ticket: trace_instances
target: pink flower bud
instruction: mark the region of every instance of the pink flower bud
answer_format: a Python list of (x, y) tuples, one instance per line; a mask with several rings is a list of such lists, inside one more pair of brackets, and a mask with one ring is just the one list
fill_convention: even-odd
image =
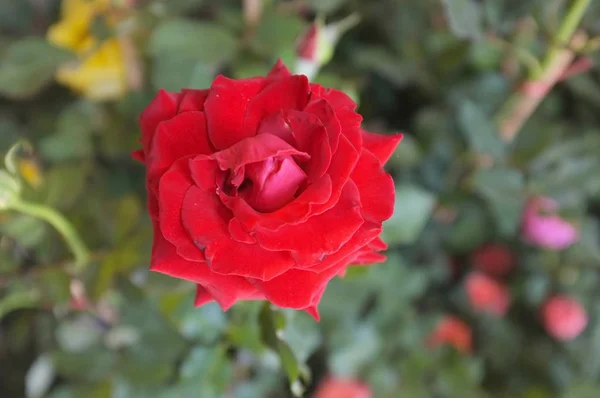
[(314, 398), (372, 398), (372, 394), (368, 385), (352, 379), (345, 379), (332, 377), (328, 377), (320, 383), (315, 393)]
[(569, 341), (574, 339), (583, 332), (587, 325), (588, 320), (588, 316), (586, 311), (578, 301), (567, 296), (562, 295), (558, 295), (549, 299), (544, 305), (542, 309), (542, 320), (547, 333), (558, 340)]
[(465, 354), (468, 354), (472, 352), (472, 332), (470, 326), (455, 316), (447, 315), (441, 320), (433, 331), (426, 340), (426, 344), (431, 348), (447, 344), (453, 346), (456, 350)]
[(538, 197), (529, 201), (525, 208), (523, 215), (523, 219), (522, 232), (524, 239), (533, 244), (547, 249), (556, 250), (561, 250), (570, 246), (579, 239), (579, 232), (572, 224), (562, 218), (557, 214), (558, 206), (554, 200), (544, 197)]
[(296, 50), (297, 61), (295, 73), (299, 74), (303, 74), (311, 79), (315, 77), (319, 69), (330, 61), (333, 56), (335, 46), (343, 34), (358, 23), (359, 18), (356, 14), (352, 14), (344, 19), (335, 23), (324, 25), (322, 21), (318, 20), (314, 22), (304, 34), (299, 39)]
[(514, 269), (516, 262), (514, 254), (505, 246), (498, 244), (489, 244), (480, 247), (472, 254), (471, 261), (474, 268), (485, 272), (494, 276), (501, 277), (505, 276)]
[(466, 279), (465, 284), (465, 288), (469, 302), (475, 310), (489, 313), (501, 317), (505, 315), (509, 307), (510, 301), (510, 294), (505, 286), (484, 274), (479, 272), (472, 272)]

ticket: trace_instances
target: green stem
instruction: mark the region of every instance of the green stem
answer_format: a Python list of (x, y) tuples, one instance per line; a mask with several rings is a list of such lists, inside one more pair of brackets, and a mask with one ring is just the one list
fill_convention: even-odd
[(60, 233), (72, 252), (75, 258), (75, 269), (78, 270), (87, 264), (90, 256), (87, 247), (71, 223), (61, 214), (55, 210), (47, 206), (42, 205), (19, 200), (11, 204), (12, 209), (36, 218), (42, 219), (50, 224)]
[(542, 100), (556, 83), (575, 57), (574, 52), (568, 47), (572, 45), (581, 46), (587, 41), (587, 35), (575, 32), (582, 19), (591, 0), (573, 0), (564, 17), (556, 34), (554, 42), (541, 63), (541, 68), (532, 70), (526, 83), (530, 86), (528, 91), (520, 88), (513, 92), (498, 114), (497, 120), (501, 137), (505, 142), (512, 142), (525, 123), (537, 108)]
[(581, 21), (585, 13), (585, 11), (591, 2), (591, 0), (574, 0), (569, 8), (565, 17), (563, 20), (555, 37), (555, 42), (551, 49), (547, 54), (542, 64), (542, 70), (547, 70), (552, 66), (553, 62), (560, 54), (564, 46), (568, 46), (572, 37)]

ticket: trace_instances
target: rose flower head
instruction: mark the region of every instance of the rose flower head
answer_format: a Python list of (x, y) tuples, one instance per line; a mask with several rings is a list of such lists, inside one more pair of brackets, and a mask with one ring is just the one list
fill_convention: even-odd
[(478, 248), (471, 256), (471, 261), (474, 268), (497, 277), (504, 277), (514, 269), (516, 264), (515, 256), (508, 247), (498, 244), (488, 244)]
[(372, 394), (369, 386), (357, 380), (332, 377), (328, 377), (319, 383), (318, 387), (313, 397), (316, 398), (372, 398)]
[(577, 228), (557, 214), (558, 208), (558, 204), (550, 198), (544, 197), (538, 197), (530, 200), (526, 206), (523, 215), (522, 233), (525, 240), (537, 246), (552, 250), (562, 250), (574, 244), (579, 238), (579, 232)]
[(466, 277), (465, 284), (465, 289), (469, 302), (474, 310), (479, 311), (486, 312), (500, 317), (505, 315), (508, 310), (510, 302), (510, 295), (505, 285), (480, 272), (473, 272)]
[(318, 319), (317, 305), (329, 281), (349, 266), (384, 259), (379, 253), (387, 247), (379, 237), (383, 221), (392, 216), (394, 201), (394, 185), (391, 176), (384, 171), (383, 166), (401, 139), (401, 134), (389, 136), (370, 133), (361, 129), (361, 116), (355, 112), (356, 104), (342, 92), (309, 83), (305, 75), (292, 75), (280, 61), (267, 76), (236, 80), (218, 76), (208, 90), (184, 90), (179, 93), (160, 92), (140, 117), (142, 149), (133, 154), (145, 164), (149, 211), (155, 231), (150, 269), (197, 283), (196, 305), (215, 300), (226, 310), (239, 300), (267, 300), (276, 306), (304, 310)]
[(92, 100), (105, 100), (118, 99), (126, 93), (127, 81), (125, 66), (125, 60), (122, 47), (118, 39), (113, 37), (103, 40), (93, 36), (92, 25), (95, 18), (102, 17), (108, 23), (112, 22), (109, 13), (112, 6), (111, 0), (62, 0), (61, 20), (48, 29), (47, 38), (49, 42), (59, 47), (75, 53), (79, 59), (73, 63), (65, 64), (58, 69), (56, 76), (58, 82), (69, 87)]
[(588, 322), (588, 317), (587, 312), (578, 301), (570, 297), (563, 295), (552, 296), (542, 307), (542, 318), (543, 324), (548, 334), (558, 340), (569, 341), (574, 339), (581, 334), (586, 327)]
[(451, 345), (458, 351), (462, 353), (467, 354), (472, 351), (473, 342), (472, 331), (469, 325), (455, 316), (448, 315), (440, 320), (436, 327), (426, 340), (428, 346), (433, 348), (442, 345)]

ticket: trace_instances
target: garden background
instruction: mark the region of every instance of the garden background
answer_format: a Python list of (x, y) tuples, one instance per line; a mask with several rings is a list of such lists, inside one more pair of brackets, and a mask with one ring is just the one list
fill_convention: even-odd
[[(377, 398), (561, 397), (596, 398), (600, 391), (600, 78), (600, 1), (580, 0), (61, 0), (3, 0), (0, 4), (0, 153), (8, 156), (0, 174), (0, 397), (64, 398), (271, 397), (314, 396), (318, 386), (333, 378), (359, 381)], [(159, 89), (206, 88), (218, 73), (237, 78), (264, 75), (279, 57), (295, 72), (309, 64), (315, 82), (344, 91), (357, 101), (366, 129), (380, 133), (405, 132), (405, 137), (386, 167), (396, 180), (396, 209), (382, 236), (389, 246), (387, 263), (357, 268), (330, 283), (320, 305), (321, 321), (317, 323), (306, 313), (281, 310), (278, 320), (266, 319), (261, 302), (239, 303), (224, 314), (215, 302), (194, 309), (194, 285), (147, 271), (153, 232), (145, 208), (144, 167), (129, 156), (139, 146), (137, 117)], [(274, 352), (261, 330), (273, 320), (289, 350)], [(82, 240), (91, 254), (71, 253), (63, 235)], [(551, 312), (545, 307), (553, 297), (569, 297), (568, 309)], [(74, 228), (56, 232), (66, 220)], [(526, 227), (542, 218), (536, 229)]]

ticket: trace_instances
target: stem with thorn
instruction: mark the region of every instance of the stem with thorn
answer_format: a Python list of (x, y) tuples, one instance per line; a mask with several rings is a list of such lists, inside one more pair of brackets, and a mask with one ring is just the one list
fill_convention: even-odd
[(583, 48), (587, 42), (588, 37), (584, 32), (575, 32), (591, 0), (574, 0), (569, 8), (565, 17), (560, 26), (556, 36), (556, 41), (546, 55), (541, 64), (541, 68), (533, 73), (511, 96), (500, 111), (497, 118), (501, 139), (506, 142), (512, 142), (522, 127), (537, 108), (539, 104), (557, 82), (575, 58), (575, 53), (573, 49)]

